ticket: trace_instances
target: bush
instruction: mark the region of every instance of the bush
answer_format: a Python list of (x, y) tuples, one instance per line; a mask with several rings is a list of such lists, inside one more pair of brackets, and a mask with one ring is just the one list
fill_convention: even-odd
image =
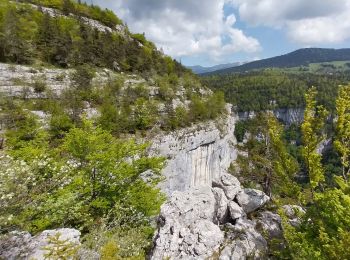
[(92, 80), (94, 77), (95, 73), (93, 69), (90, 66), (86, 65), (83, 65), (76, 67), (75, 71), (70, 75), (70, 78), (74, 87), (79, 90), (90, 90), (91, 88), (91, 84)]
[(238, 142), (243, 142), (246, 131), (246, 123), (243, 121), (238, 121), (235, 123), (235, 127), (234, 134)]
[(39, 79), (35, 79), (32, 85), (34, 89), (35, 93), (41, 93), (45, 91), (47, 87), (46, 82), (41, 78), (37, 78)]

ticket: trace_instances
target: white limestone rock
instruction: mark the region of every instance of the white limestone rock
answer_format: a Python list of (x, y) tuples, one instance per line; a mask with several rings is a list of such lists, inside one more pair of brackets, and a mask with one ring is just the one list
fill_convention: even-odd
[(59, 241), (66, 241), (65, 243), (73, 247), (78, 247), (80, 244), (80, 233), (78, 230), (66, 228), (60, 228), (62, 229), (50, 230), (46, 230), (38, 235), (33, 237), (27, 232), (12, 232), (4, 237), (0, 239), (0, 259), (12, 260), (31, 259), (42, 260), (46, 259), (45, 256), (49, 251), (45, 250), (53, 246), (49, 240), (50, 237), (54, 237), (59, 233)]
[(238, 203), (243, 209), (246, 213), (250, 213), (261, 207), (267, 203), (270, 199), (265, 193), (259, 190), (253, 189), (244, 189), (238, 193), (236, 197), (236, 199)]
[(218, 226), (213, 223), (215, 216), (216, 204), (214, 195), (209, 187), (203, 187), (190, 190), (186, 192), (174, 192), (170, 200), (161, 207), (161, 211), (159, 219), (160, 225), (154, 240), (155, 245), (151, 259), (162, 259), (166, 258), (175, 259), (203, 259), (209, 256), (219, 249), (220, 245), (224, 239), (224, 235)]
[(246, 215), (244, 211), (236, 202), (232, 201), (231, 200), (228, 204), (229, 211), (231, 219), (234, 220), (235, 220), (239, 218), (245, 217)]
[(228, 200), (223, 190), (219, 188), (215, 187), (211, 189), (215, 197), (216, 203), (216, 218), (218, 222), (222, 224), (226, 222), (228, 217)]
[(203, 185), (211, 185), (213, 179), (218, 179), (224, 173), (231, 163), (236, 157), (236, 150), (234, 146), (236, 142), (234, 135), (235, 116), (230, 111), (231, 107), (227, 107), (229, 115), (220, 122), (220, 130), (215, 122), (211, 121), (202, 123), (167, 134), (161, 134), (152, 139), (149, 154), (153, 156), (162, 156), (168, 159), (166, 165), (162, 171), (165, 180), (158, 186), (169, 196), (175, 191), (185, 191), (193, 187), (199, 187)]
[(281, 207), (288, 218), (291, 225), (295, 227), (301, 224), (301, 216), (305, 214), (306, 213), (304, 209), (301, 207), (297, 205), (285, 205)]
[(263, 259), (264, 256), (267, 250), (267, 243), (263, 236), (254, 229), (255, 224), (254, 222), (246, 219), (241, 218), (238, 219), (233, 227), (232, 233), (228, 235), (227, 244), (221, 252), (219, 259), (222, 260), (252, 259)]
[(214, 179), (212, 183), (214, 187), (218, 187), (224, 190), (224, 191), (226, 195), (229, 200), (233, 200), (236, 196), (242, 189), (241, 188), (240, 183), (237, 178), (230, 174), (225, 172), (217, 179)]
[(262, 232), (265, 234), (267, 234), (270, 239), (277, 238), (282, 238), (283, 235), (281, 223), (281, 217), (277, 214), (273, 213), (269, 211), (265, 211), (260, 213), (259, 214), (256, 221), (256, 228), (257, 230)]

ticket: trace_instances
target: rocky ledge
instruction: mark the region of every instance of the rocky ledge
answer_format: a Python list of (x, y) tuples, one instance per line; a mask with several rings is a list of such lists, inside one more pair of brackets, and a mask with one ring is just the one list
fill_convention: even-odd
[(51, 253), (58, 248), (64, 249), (67, 253), (70, 249), (74, 254), (74, 251), (77, 251), (80, 245), (80, 233), (78, 230), (66, 228), (59, 229), (53, 230), (48, 230), (44, 231), (36, 236), (31, 236), (31, 234), (27, 232), (23, 232), (15, 231), (8, 234), (4, 236), (0, 239), (0, 259), (12, 260), (25, 259), (35, 259), (39, 260), (44, 259), (53, 259)]
[[(183, 192), (176, 191), (162, 207), (158, 222), (158, 229), (154, 238), (154, 247), (150, 258), (155, 260), (160, 259), (204, 259), (212, 257), (224, 260), (229, 259), (242, 259), (251, 258), (255, 259), (263, 257), (267, 250), (267, 240), (261, 233), (274, 237), (282, 235), (280, 216), (271, 212), (262, 210), (262, 207), (271, 199), (259, 190), (241, 188), (239, 181), (233, 176), (225, 173), (218, 179), (213, 180), (212, 185), (193, 188)], [(257, 216), (254, 220), (248, 216), (259, 209)]]

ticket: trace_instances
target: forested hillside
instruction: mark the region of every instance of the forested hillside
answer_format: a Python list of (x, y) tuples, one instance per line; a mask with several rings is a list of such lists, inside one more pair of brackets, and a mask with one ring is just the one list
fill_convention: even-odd
[(225, 74), (237, 72), (244, 72), (254, 70), (270, 68), (286, 68), (307, 66), (311, 63), (317, 63), (337, 61), (350, 61), (350, 49), (333, 49), (311, 48), (306, 48), (304, 49), (300, 49), (290, 53), (283, 55), (275, 57), (259, 60), (244, 64), (240, 66), (235, 67), (216, 71), (207, 74)]
[(214, 90), (220, 90), (224, 92), (226, 100), (236, 106), (238, 111), (242, 112), (247, 111), (259, 111), (283, 108), (301, 108), (305, 107), (304, 96), (306, 92), (311, 86), (315, 86), (318, 90), (318, 94), (317, 99), (330, 110), (334, 112), (335, 106), (335, 100), (337, 93), (338, 86), (346, 84), (350, 81), (350, 73), (346, 72), (339, 72), (332, 74), (325, 73), (323, 74), (303, 72), (294, 73), (286, 71), (274, 70), (266, 71), (258, 71), (246, 73), (216, 75), (206, 76), (202, 78), (202, 82)]
[[(96, 6), (90, 6), (69, 1), (20, 1), (26, 3), (33, 3), (37, 6), (31, 6), (27, 4), (17, 4), (6, 0), (0, 2), (0, 26), (1, 30), (0, 47), (0, 62), (12, 62), (20, 64), (50, 64), (62, 67), (70, 67), (82, 64), (88, 64), (123, 71), (135, 71), (147, 73), (172, 74), (179, 75), (188, 70), (169, 57), (164, 56), (161, 52), (157, 50), (154, 44), (146, 40), (143, 34), (131, 34), (123, 23), (111, 11), (103, 10)], [(86, 17), (94, 19), (95, 23), (91, 26)], [(53, 9), (45, 9), (45, 6), (59, 9)]]

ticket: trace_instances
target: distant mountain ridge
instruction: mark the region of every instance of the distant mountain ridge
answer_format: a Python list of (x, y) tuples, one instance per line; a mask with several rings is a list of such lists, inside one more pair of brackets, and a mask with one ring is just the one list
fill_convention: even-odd
[(210, 72), (202, 73), (203, 74), (224, 74), (238, 72), (243, 72), (257, 69), (274, 68), (286, 68), (302, 66), (306, 66), (311, 63), (316, 63), (338, 61), (345, 61), (350, 60), (350, 48), (338, 49), (316, 48), (303, 48), (284, 55), (274, 57), (251, 62), (238, 66), (230, 68), (222, 69)]
[(234, 67), (239, 66), (245, 63), (246, 62), (233, 62), (235, 63), (231, 63), (221, 64), (209, 67), (200, 66), (200, 65), (191, 66), (187, 66), (187, 68), (191, 69), (195, 74), (200, 74), (212, 72), (219, 70), (221, 70)]

